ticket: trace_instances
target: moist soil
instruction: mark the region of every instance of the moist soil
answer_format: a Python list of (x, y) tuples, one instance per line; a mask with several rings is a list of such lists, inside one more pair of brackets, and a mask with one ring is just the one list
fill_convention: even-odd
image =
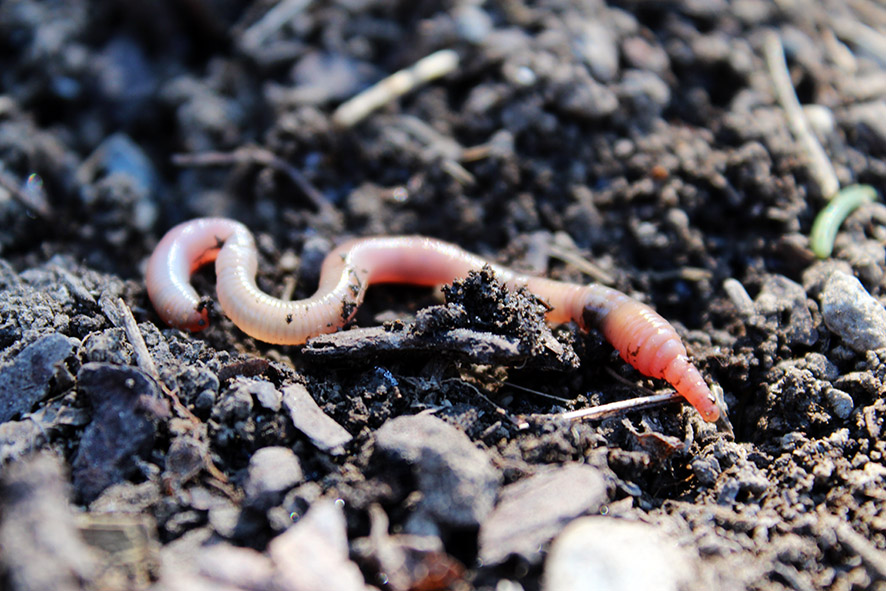
[[(879, 589), (886, 578), (883, 342), (828, 328), (823, 301), (832, 274), (854, 276), (875, 301), (884, 297), (886, 210), (879, 202), (859, 208), (843, 225), (830, 260), (818, 261), (809, 248), (808, 231), (825, 201), (773, 89), (763, 50), (769, 34), (780, 36), (796, 92), (842, 183), (886, 188), (886, 10), (873, 1), (574, 1), (563, 0), (262, 2), (109, 2), (8, 0), (0, 5), (0, 406), (2, 587), (12, 589), (202, 588), (304, 589), (314, 575), (331, 588), (429, 589), (562, 589), (553, 573), (562, 567), (548, 545), (570, 521), (590, 514), (642, 525), (680, 551), (684, 565), (647, 589)], [(143, 274), (147, 258), (164, 232), (180, 221), (202, 216), (235, 217), (255, 232), (260, 253), (259, 287), (276, 296), (298, 299), (313, 293), (324, 254), (346, 239), (364, 235), (423, 234), (448, 240), (499, 263), (571, 282), (603, 281), (650, 304), (675, 325), (704, 376), (722, 388), (732, 429), (704, 423), (690, 406), (673, 404), (572, 423), (556, 416), (564, 412), (669, 390), (627, 366), (597, 332), (541, 323), (544, 307), (528, 293), (507, 293), (487, 271), (473, 275), (446, 292), (402, 286), (374, 286), (349, 330), (297, 347), (270, 346), (245, 336), (214, 306), (210, 328), (192, 335), (164, 326), (147, 298)], [(346, 127), (332, 120), (337, 106), (371, 84), (443, 48), (458, 53), (458, 67)], [(325, 580), (324, 560), (300, 566), (279, 549), (324, 516), (339, 527), (335, 576)], [(579, 464), (598, 490), (531, 486)], [(656, 561), (624, 544), (620, 575)], [(203, 269), (193, 283), (214, 301), (212, 269)], [(414, 562), (388, 563), (381, 546), (407, 553)]]

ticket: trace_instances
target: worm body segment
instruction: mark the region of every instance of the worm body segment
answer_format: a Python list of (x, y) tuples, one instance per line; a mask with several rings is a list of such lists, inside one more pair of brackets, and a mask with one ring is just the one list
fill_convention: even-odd
[[(176, 226), (163, 237), (149, 260), (146, 279), (149, 296), (162, 320), (175, 327), (195, 331), (208, 326), (208, 315), (190, 281), (190, 275), (201, 266), (215, 260), (218, 298), (222, 310), (242, 331), (259, 340), (276, 344), (298, 345), (313, 336), (337, 330), (349, 321), (362, 301), (368, 285), (376, 283), (402, 283), (431, 286), (448, 283), (490, 263), (450, 243), (419, 236), (370, 237), (353, 240), (334, 249), (323, 262), (317, 292), (307, 300), (285, 301), (264, 293), (256, 286), (257, 252), (252, 233), (241, 223), (224, 218), (200, 218)], [(553, 323), (576, 321), (583, 330), (598, 328), (625, 361), (645, 375), (667, 381), (709, 421), (716, 421), (721, 413), (713, 395), (689, 357), (674, 327), (648, 306), (616, 290), (598, 284), (582, 285), (523, 275), (499, 265), (490, 264), (497, 277), (513, 289), (523, 285), (550, 305), (547, 320)]]

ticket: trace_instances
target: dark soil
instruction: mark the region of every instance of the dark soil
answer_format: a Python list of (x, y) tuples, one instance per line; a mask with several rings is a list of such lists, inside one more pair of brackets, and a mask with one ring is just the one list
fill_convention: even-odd
[[(824, 201), (775, 96), (763, 54), (764, 38), (774, 31), (783, 41), (793, 83), (844, 186), (862, 182), (886, 191), (886, 9), (872, 0), (790, 2), (497, 0), (312, 2), (271, 27), (271, 17), (298, 2), (114, 2), (6, 0), (0, 10), (0, 587), (11, 589), (364, 589), (420, 590), (619, 589), (646, 567), (656, 574), (646, 589), (886, 589), (885, 318), (886, 206), (865, 205), (844, 223), (831, 261), (816, 261), (807, 234)], [(589, 282), (574, 259), (592, 261), (600, 278), (652, 305), (676, 325), (704, 376), (723, 387), (734, 434), (703, 422), (690, 406), (670, 405), (580, 424), (555, 418), (561, 412), (635, 397), (664, 384), (644, 378), (621, 361), (599, 334), (543, 325), (541, 304), (526, 293), (510, 294), (483, 272), (449, 289), (445, 302), (431, 289), (374, 287), (350, 331), (317, 339), (303, 348), (270, 346), (245, 336), (216, 310), (211, 328), (195, 336), (164, 327), (146, 296), (143, 265), (162, 234), (179, 221), (206, 215), (234, 217), (255, 231), (261, 256), (258, 284), (273, 295), (310, 296), (324, 255), (347, 238), (375, 234), (425, 234), (454, 242), (500, 263), (566, 280)], [(366, 86), (442, 48), (457, 51), (460, 66), (345, 129), (332, 123), (334, 108)], [(621, 584), (585, 579), (563, 586), (563, 573), (591, 567), (569, 563), (569, 551), (595, 539), (612, 540), (610, 548), (591, 550)], [(566, 525), (576, 520), (596, 528), (638, 525), (591, 535)], [(211, 269), (194, 278), (199, 291), (213, 295)]]

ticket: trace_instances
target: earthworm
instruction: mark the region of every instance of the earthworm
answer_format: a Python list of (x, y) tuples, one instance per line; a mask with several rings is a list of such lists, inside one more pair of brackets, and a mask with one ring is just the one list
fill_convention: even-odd
[(208, 313), (190, 282), (190, 275), (201, 266), (215, 260), (218, 299), (223, 312), (244, 332), (259, 340), (276, 344), (296, 345), (304, 343), (309, 337), (337, 330), (353, 317), (370, 283), (402, 283), (431, 286), (447, 283), (489, 264), (498, 278), (513, 289), (523, 285), (549, 305), (547, 320), (552, 323), (576, 322), (583, 330), (598, 329), (624, 360), (646, 376), (666, 380), (711, 423), (720, 417), (719, 407), (672, 325), (646, 305), (614, 289), (597, 284), (581, 285), (519, 274), (503, 266), (493, 264), (450, 243), (422, 236), (369, 237), (352, 240), (334, 249), (323, 262), (318, 289), (312, 297), (297, 301), (283, 301), (260, 291), (256, 284), (257, 250), (251, 232), (240, 222), (222, 218), (200, 218), (175, 226), (161, 240), (148, 262), (146, 281), (150, 299), (161, 318), (174, 327), (196, 331), (208, 326)]

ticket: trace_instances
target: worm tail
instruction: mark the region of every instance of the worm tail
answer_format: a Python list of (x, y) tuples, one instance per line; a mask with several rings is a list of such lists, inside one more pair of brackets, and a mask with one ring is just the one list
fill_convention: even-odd
[(618, 291), (598, 285), (591, 285), (586, 288), (584, 304), (581, 314), (581, 323), (585, 328), (598, 327), (624, 360), (646, 376), (666, 380), (691, 404), (695, 407), (706, 421), (716, 422), (720, 415), (720, 410), (713, 395), (696, 367), (690, 362), (685, 347), (673, 326), (648, 306)]

